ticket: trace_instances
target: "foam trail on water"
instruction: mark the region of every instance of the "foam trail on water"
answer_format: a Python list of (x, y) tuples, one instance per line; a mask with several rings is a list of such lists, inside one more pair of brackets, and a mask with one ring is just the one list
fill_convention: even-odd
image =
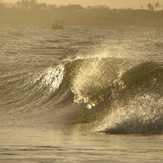
[(158, 97), (157, 95), (151, 94), (145, 94), (141, 96), (138, 95), (132, 99), (131, 98), (127, 104), (119, 104), (119, 102), (115, 103), (112, 107), (112, 109), (108, 115), (102, 120), (98, 126), (94, 127), (94, 131), (102, 131), (110, 133), (115, 133), (130, 134), (137, 133), (150, 134), (161, 134), (163, 131), (162, 123), (163, 121), (163, 112), (162, 108), (163, 106), (162, 104), (163, 98)]

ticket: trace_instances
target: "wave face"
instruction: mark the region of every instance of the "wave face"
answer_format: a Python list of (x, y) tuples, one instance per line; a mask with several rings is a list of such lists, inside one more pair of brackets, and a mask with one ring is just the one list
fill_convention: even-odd
[(51, 67), (41, 72), (7, 75), (2, 77), (0, 87), (2, 102), (0, 103), (1, 107), (1, 113), (19, 114), (19, 115), (23, 113), (31, 115), (31, 113), (37, 117), (42, 116), (55, 121), (73, 124), (81, 124), (89, 126), (94, 131), (99, 131), (111, 133), (132, 134), (132, 133), (143, 134), (163, 134), (163, 129), (162, 125), (163, 121), (163, 63), (161, 62), (136, 61), (131, 59), (121, 58), (112, 58), (106, 57), (102, 58), (94, 57), (86, 57), (84, 58), (78, 58), (71, 60), (66, 60), (61, 64), (55, 67)]

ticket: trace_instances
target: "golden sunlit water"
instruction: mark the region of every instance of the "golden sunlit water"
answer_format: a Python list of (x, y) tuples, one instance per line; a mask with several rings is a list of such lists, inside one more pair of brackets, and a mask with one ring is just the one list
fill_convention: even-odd
[(49, 25), (0, 25), (0, 136), (0, 162), (5, 163), (11, 162), (18, 163), (31, 162), (35, 163), (46, 162), (44, 163), (57, 162), (131, 162), (135, 163), (156, 162), (161, 163), (163, 158), (163, 138), (162, 134), (163, 110), (163, 33), (162, 28), (126, 27), (64, 26), (64, 29), (58, 30), (51, 29)]

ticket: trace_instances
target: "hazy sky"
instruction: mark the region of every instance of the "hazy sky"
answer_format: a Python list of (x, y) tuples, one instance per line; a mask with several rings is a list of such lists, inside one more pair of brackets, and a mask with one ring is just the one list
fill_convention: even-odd
[[(36, 0), (40, 3), (44, 3), (43, 2), (52, 4), (61, 5), (66, 5), (71, 3), (72, 4), (80, 4), (85, 7), (85, 6), (102, 5), (106, 5), (110, 7), (111, 8), (140, 8), (141, 5), (145, 7), (143, 8), (147, 8), (147, 4), (150, 3), (154, 4), (158, 2), (159, 3), (162, 5), (163, 5), (163, 0)], [(17, 0), (1, 0), (4, 2), (14, 2), (12, 3), (19, 1)]]

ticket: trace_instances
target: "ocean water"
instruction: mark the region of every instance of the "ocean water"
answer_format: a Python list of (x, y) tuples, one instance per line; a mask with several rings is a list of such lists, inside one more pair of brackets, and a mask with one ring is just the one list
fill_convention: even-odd
[(0, 162), (4, 163), (8, 162), (21, 163), (31, 162), (35, 163), (68, 162), (127, 162), (131, 163), (144, 162), (159, 163), (163, 162), (163, 51), (163, 28), (114, 27), (94, 27), (68, 26), (63, 30), (53, 30), (48, 26), (16, 25), (0, 25), (0, 34)]

